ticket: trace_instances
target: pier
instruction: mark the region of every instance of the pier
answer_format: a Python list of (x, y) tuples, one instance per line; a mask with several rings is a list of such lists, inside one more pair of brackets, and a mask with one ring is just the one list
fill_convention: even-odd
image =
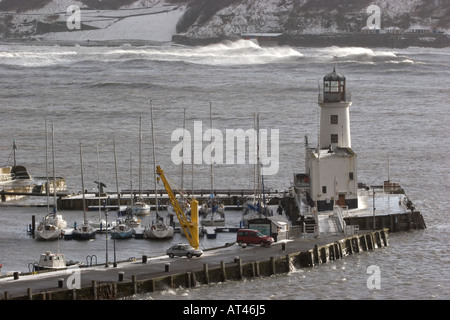
[[(135, 261), (121, 262), (115, 267), (96, 266), (22, 275), (12, 277), (0, 278), (0, 289), (3, 293), (2, 300), (85, 300), (118, 299), (141, 293), (149, 293), (178, 287), (192, 288), (200, 285), (259, 277), (263, 277), (288, 273), (294, 268), (306, 268), (332, 262), (360, 252), (371, 251), (389, 246), (388, 229), (382, 229), (345, 237), (337, 235), (306, 238), (278, 242), (269, 247), (251, 246), (240, 246), (235, 243), (226, 244), (222, 247), (207, 249), (201, 257), (189, 259), (184, 257), (171, 259), (166, 256), (154, 257), (143, 256)], [(73, 285), (72, 278), (78, 287), (68, 288), (68, 283)]]
[[(151, 205), (155, 205), (155, 190), (148, 189), (141, 192), (137, 191), (124, 190), (120, 192), (120, 202), (119, 204), (117, 194), (104, 194), (99, 199), (98, 194), (85, 194), (85, 202), (87, 207), (98, 206), (99, 200), (107, 205), (114, 206), (121, 206), (129, 204), (131, 197), (141, 196), (145, 202)], [(254, 193), (254, 189), (215, 189), (214, 193), (224, 205), (231, 206), (242, 206), (250, 195), (251, 197)], [(77, 194), (75, 195), (65, 195), (60, 198), (59, 203), (61, 210), (83, 210), (82, 203), (82, 194)], [(201, 203), (209, 198), (212, 190), (201, 189), (197, 189), (192, 191), (189, 196), (194, 197)], [(169, 199), (164, 188), (156, 190), (160, 204), (161, 205), (165, 205), (169, 203)], [(271, 199), (268, 204), (272, 204), (273, 199), (282, 197), (287, 192), (278, 192), (277, 190), (273, 192), (267, 190), (264, 195), (267, 199)], [(174, 195), (179, 196), (178, 192), (174, 190)]]

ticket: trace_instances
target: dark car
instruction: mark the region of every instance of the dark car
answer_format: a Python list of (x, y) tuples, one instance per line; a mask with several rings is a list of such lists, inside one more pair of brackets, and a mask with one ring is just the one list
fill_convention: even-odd
[(193, 256), (200, 257), (203, 253), (203, 251), (198, 249), (193, 248), (192, 246), (188, 244), (184, 244), (180, 243), (180, 244), (173, 245), (173, 246), (166, 250), (166, 254), (171, 258), (175, 257), (176, 256), (181, 256), (179, 257), (185, 256), (189, 258), (192, 258)]

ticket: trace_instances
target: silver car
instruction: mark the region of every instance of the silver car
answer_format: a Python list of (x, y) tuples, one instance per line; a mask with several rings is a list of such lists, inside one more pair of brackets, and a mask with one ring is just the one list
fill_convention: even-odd
[(173, 246), (166, 250), (166, 254), (171, 258), (175, 257), (176, 256), (181, 256), (179, 257), (185, 256), (188, 258), (192, 258), (193, 256), (200, 257), (203, 253), (203, 251), (198, 249), (193, 248), (192, 246), (188, 244), (184, 244), (180, 243), (180, 244), (173, 245)]

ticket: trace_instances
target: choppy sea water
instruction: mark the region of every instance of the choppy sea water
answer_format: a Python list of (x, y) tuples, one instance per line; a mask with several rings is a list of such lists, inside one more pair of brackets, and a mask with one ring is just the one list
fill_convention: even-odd
[[(173, 162), (172, 151), (178, 141), (171, 141), (172, 132), (183, 127), (183, 111), (186, 107), (186, 130), (194, 133), (194, 121), (202, 121), (204, 131), (209, 128), (209, 108), (211, 102), (213, 113), (213, 126), (225, 135), (226, 129), (253, 129), (253, 113), (260, 113), (260, 129), (279, 129), (279, 169), (277, 174), (264, 177), (266, 189), (283, 190), (290, 186), (294, 173), (304, 171), (304, 136), (308, 135), (310, 144), (316, 143), (319, 114), (317, 103), (318, 86), (323, 76), (334, 69), (346, 76), (353, 103), (350, 109), (352, 146), (358, 157), (358, 180), (367, 184), (380, 183), (388, 177), (400, 183), (426, 221), (427, 230), (390, 235), (390, 247), (309, 269), (295, 270), (286, 275), (214, 285), (197, 289), (177, 289), (150, 295), (139, 295), (134, 299), (239, 299), (450, 299), (449, 248), (448, 198), (449, 184), (449, 131), (447, 127), (450, 96), (449, 78), (450, 55), (447, 49), (410, 48), (404, 49), (259, 47), (248, 40), (200, 47), (164, 46), (37, 46), (29, 44), (0, 44), (0, 102), (2, 113), (0, 132), (0, 165), (11, 164), (12, 140), (17, 143), (16, 158), (33, 176), (45, 176), (45, 116), (55, 129), (55, 159), (56, 175), (65, 177), (70, 192), (81, 191), (79, 143), (83, 144), (85, 188), (94, 191), (98, 175), (111, 193), (116, 191), (114, 164), (113, 137), (116, 143), (120, 189), (130, 189), (130, 152), (133, 158), (133, 187), (138, 186), (139, 116), (143, 121), (143, 188), (154, 188), (149, 104), (151, 99), (154, 112), (157, 163), (177, 182), (181, 177), (181, 168)], [(27, 271), (27, 263), (37, 259), (36, 254), (49, 247), (26, 236), (25, 229), (33, 214), (45, 214), (45, 208), (0, 207), (0, 222), (4, 229), (0, 234), (0, 260), (4, 272), (16, 270)], [(232, 163), (214, 166), (214, 184), (216, 188), (253, 188), (253, 165)], [(97, 240), (83, 245), (70, 241), (59, 241), (59, 248), (70, 258), (81, 259), (94, 252), (103, 260), (105, 240), (101, 235)], [(118, 244), (117, 252), (122, 258), (160, 250), (165, 244), (157, 246), (148, 241), (132, 240)], [(194, 165), (195, 188), (210, 188), (210, 167), (204, 163)], [(367, 266), (378, 265), (381, 272), (381, 289), (367, 288)], [(80, 219), (80, 212), (65, 212), (69, 223)], [(191, 187), (191, 167), (185, 171), (185, 187)], [(97, 145), (99, 152), (100, 171), (97, 165)], [(201, 148), (209, 144), (205, 138)]]

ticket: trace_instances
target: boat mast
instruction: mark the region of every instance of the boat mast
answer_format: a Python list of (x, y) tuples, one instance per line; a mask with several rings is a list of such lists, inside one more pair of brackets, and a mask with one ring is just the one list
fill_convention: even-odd
[[(255, 132), (254, 143), (254, 150), (256, 153), (254, 153), (254, 164), (253, 168), (254, 184), (254, 201), (257, 201), (257, 145), (258, 138)], [(254, 115), (254, 128), (256, 132), (256, 112)]]
[(257, 182), (258, 202), (258, 206), (259, 206), (258, 210), (259, 214), (261, 213), (259, 209), (261, 208), (261, 175), (260, 156), (260, 142), (259, 123), (259, 114), (256, 114), (256, 126), (257, 146)]
[(113, 146), (114, 154), (115, 172), (116, 186), (117, 198), (117, 202), (118, 214), (120, 211), (120, 197), (118, 181), (118, 174), (117, 165), (116, 150), (115, 141), (113, 137)]
[(45, 154), (46, 164), (46, 179), (47, 179), (46, 184), (46, 188), (47, 206), (47, 210), (48, 214), (50, 212), (49, 197), (49, 181), (48, 162), (48, 133), (47, 124), (47, 120), (45, 117), (45, 140), (46, 150)]
[(13, 139), (13, 167), (16, 167), (16, 151), (17, 147), (15, 143), (15, 139)]
[(210, 166), (211, 184), (211, 221), (213, 221), (214, 209), (214, 202), (213, 200), (215, 196), (214, 193), (214, 180), (213, 165), (212, 146), (213, 139), (212, 138), (213, 134), (212, 115), (212, 105), (210, 101), (210, 126), (211, 134), (210, 138), (211, 152), (211, 162)]
[[(101, 223), (101, 201), (100, 196), (101, 198), (100, 191), (101, 189), (100, 174), (99, 155), (98, 143), (98, 141), (96, 147), (97, 151), (97, 175), (98, 193), (98, 199), (99, 211), (98, 209), (99, 217), (99, 223)], [(107, 226), (106, 227), (107, 229)]]
[(139, 200), (142, 196), (142, 135), (141, 118), (142, 118), (140, 115), (139, 120)]
[(212, 117), (212, 105), (210, 101), (210, 121), (211, 135), (210, 139), (211, 149), (211, 162), (210, 166), (211, 184), (211, 193), (213, 196), (214, 188), (214, 182), (213, 165), (212, 146), (213, 139), (212, 138), (213, 134)]
[(54, 126), (52, 122), (52, 157), (53, 175), (53, 188), (54, 202), (54, 206), (53, 211), (56, 215), (57, 210), (57, 206), (56, 189), (56, 180), (55, 169), (55, 165), (54, 146)]
[(157, 183), (156, 170), (156, 165), (155, 146), (154, 126), (153, 117), (153, 113), (152, 100), (150, 100), (150, 104), (151, 122), (152, 142), (153, 156), (153, 161), (154, 171), (153, 169), (154, 177), (154, 182), (155, 196), (156, 216), (157, 220), (159, 218), (158, 201)]
[(185, 138), (186, 120), (186, 108), (183, 108), (184, 112), (183, 123), (183, 140), (182, 153), (181, 172), (181, 189), (183, 189), (184, 183), (184, 165), (185, 147)]
[(130, 152), (130, 200), (131, 212), (131, 216), (133, 213), (133, 195), (132, 178), (132, 152)]
[(81, 141), (79, 145), (80, 147), (80, 156), (81, 174), (82, 192), (82, 201), (84, 217), (84, 224), (87, 224), (86, 213), (86, 202), (85, 197), (84, 178), (83, 168), (82, 153), (82, 144)]

